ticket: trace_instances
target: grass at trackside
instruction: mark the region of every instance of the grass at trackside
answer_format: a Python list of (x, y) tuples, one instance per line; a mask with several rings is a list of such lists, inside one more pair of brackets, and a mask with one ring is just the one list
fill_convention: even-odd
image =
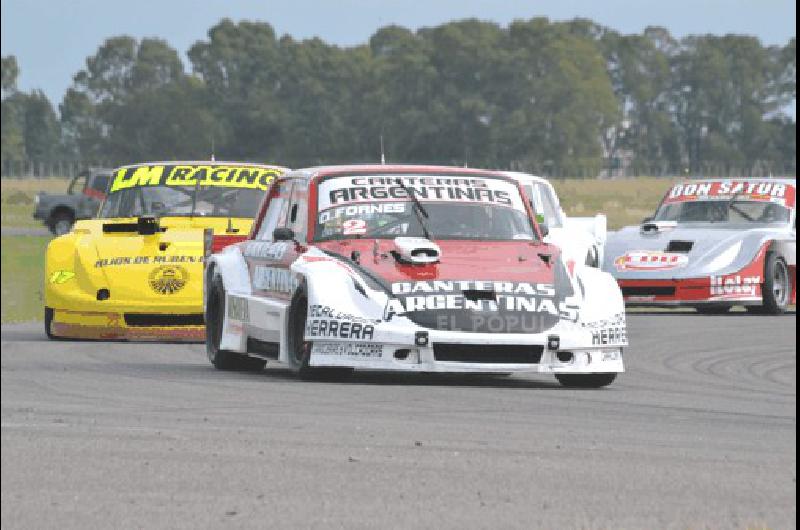
[(0, 182), (0, 199), (2, 210), (0, 224), (4, 227), (43, 227), (42, 221), (32, 219), (34, 195), (42, 191), (53, 194), (66, 193), (69, 182), (68, 178), (34, 178), (18, 179), (2, 178)]
[(580, 179), (570, 179), (550, 180), (555, 187), (566, 214), (572, 216), (592, 216), (596, 213), (603, 213), (607, 216), (609, 230), (615, 230), (627, 225), (639, 224), (642, 219), (652, 214), (666, 192), (676, 179), (643, 177), (637, 178), (610, 180)]
[(43, 294), (43, 275), (44, 253), (50, 237), (12, 236), (2, 236), (1, 241), (2, 281), (0, 297), (0, 304), (2, 308), (0, 320), (4, 323), (37, 320), (42, 320)]

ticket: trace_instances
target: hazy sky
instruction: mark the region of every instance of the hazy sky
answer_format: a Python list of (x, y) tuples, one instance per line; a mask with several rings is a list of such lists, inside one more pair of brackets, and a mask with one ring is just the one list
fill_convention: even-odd
[(505, 24), (515, 19), (545, 16), (558, 21), (583, 16), (624, 33), (639, 33), (648, 25), (665, 26), (675, 37), (703, 33), (735, 33), (755, 35), (765, 43), (783, 45), (796, 34), (796, 0), (423, 0), (298, 0), (282, 2), (243, 0), (1, 0), (2, 55), (16, 54), (21, 71), (18, 85), (21, 90), (42, 89), (57, 107), (74, 75), (107, 37), (125, 34), (139, 38), (154, 36), (165, 39), (183, 55), (194, 42), (206, 37), (206, 31), (222, 17), (268, 21), (279, 35), (287, 33), (296, 38), (319, 37), (328, 42), (344, 46), (364, 43), (377, 28), (392, 23), (414, 28), (437, 25), (455, 19), (473, 17)]

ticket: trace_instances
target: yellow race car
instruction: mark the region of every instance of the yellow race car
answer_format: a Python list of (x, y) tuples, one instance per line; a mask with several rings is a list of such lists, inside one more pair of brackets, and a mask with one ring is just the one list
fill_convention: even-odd
[(77, 221), (71, 232), (51, 241), (46, 251), (44, 311), (45, 332), (51, 338), (203, 341), (205, 332), (202, 287), (204, 251), (210, 240), (234, 242), (248, 236), (256, 212), (271, 181), (287, 169), (281, 167), (255, 164), (207, 162), (161, 162), (120, 167), (112, 176), (108, 195), (95, 219)]

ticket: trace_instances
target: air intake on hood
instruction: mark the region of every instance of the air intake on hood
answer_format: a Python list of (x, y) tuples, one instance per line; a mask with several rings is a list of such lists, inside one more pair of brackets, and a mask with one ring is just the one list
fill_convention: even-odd
[(406, 263), (417, 264), (429, 264), (438, 262), (441, 252), (439, 246), (430, 240), (423, 238), (415, 238), (399, 237), (394, 239), (395, 248), (392, 253), (398, 261)]
[(666, 248), (666, 252), (685, 253), (689, 253), (693, 246), (693, 241), (671, 240)]

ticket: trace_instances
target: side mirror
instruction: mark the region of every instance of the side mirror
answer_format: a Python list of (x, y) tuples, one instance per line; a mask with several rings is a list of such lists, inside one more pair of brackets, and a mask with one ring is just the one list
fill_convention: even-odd
[(544, 215), (538, 213), (536, 216), (537, 225), (538, 223), (543, 238), (549, 236), (549, 228), (545, 220)]
[(285, 227), (279, 227), (274, 229), (273, 234), (273, 241), (291, 241), (295, 240), (295, 235), (292, 229)]
[(548, 236), (550, 232), (549, 233), (549, 228), (547, 224), (545, 223), (540, 223), (539, 225), (542, 235), (543, 238)]
[(647, 217), (645, 217), (641, 222), (641, 224), (643, 224), (651, 222), (653, 219), (652, 215)]

